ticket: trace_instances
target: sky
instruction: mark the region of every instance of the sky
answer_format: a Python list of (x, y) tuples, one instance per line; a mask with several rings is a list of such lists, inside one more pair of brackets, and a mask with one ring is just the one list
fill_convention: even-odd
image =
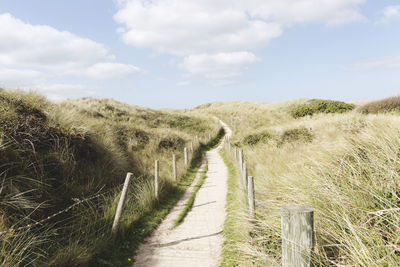
[(253, 100), (260, 101), (281, 101), (298, 98), (318, 98), (351, 101), (375, 99), (400, 94), (400, 0), (67, 0), (0, 0), (0, 87), (11, 89), (35, 90), (54, 100), (84, 97), (111, 98), (131, 104), (158, 108), (163, 107), (184, 108), (215, 101)]

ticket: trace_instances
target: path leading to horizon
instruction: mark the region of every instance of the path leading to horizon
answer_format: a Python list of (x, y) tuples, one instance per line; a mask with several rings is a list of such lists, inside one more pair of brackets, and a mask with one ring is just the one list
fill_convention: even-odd
[[(206, 180), (198, 192), (192, 209), (187, 215), (183, 222), (177, 227), (173, 229), (173, 222), (183, 208), (193, 188), (188, 189), (184, 196), (171, 211), (160, 225), (153, 233), (138, 249), (135, 262), (133, 266), (138, 267), (198, 267), (216, 266), (218, 265), (221, 253), (223, 241), (222, 231), (225, 218), (225, 208), (227, 189), (227, 179), (228, 173), (227, 168), (218, 152), (223, 147), (223, 141), (218, 147), (206, 153), (206, 158), (208, 162), (208, 168)], [(221, 123), (225, 130), (227, 136), (231, 136), (232, 132), (222, 121)], [(200, 175), (198, 174), (192, 186), (196, 185), (198, 179)]]

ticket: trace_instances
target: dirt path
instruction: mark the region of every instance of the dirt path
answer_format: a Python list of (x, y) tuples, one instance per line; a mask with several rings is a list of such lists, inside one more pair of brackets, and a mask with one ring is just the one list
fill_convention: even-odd
[[(208, 152), (206, 156), (208, 163), (207, 177), (203, 185), (198, 192), (192, 209), (187, 215), (182, 224), (173, 229), (173, 223), (184, 206), (187, 199), (190, 195), (192, 188), (190, 188), (153, 234), (140, 246), (137, 252), (136, 261), (133, 266), (164, 267), (169, 266), (174, 267), (217, 266), (219, 261), (223, 240), (222, 231), (225, 218), (225, 207), (227, 188), (227, 169), (223, 161), (218, 152), (222, 147), (222, 143), (220, 146)], [(227, 136), (231, 136), (231, 130), (221, 121)], [(192, 185), (196, 185), (198, 176), (195, 180)]]

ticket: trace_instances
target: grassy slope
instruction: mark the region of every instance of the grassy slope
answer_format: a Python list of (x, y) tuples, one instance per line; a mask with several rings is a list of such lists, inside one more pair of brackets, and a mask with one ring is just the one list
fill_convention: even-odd
[(106, 193), (90, 201), (82, 203), (71, 210), (31, 229), (3, 235), (0, 244), (0, 264), (11, 266), (18, 264), (38, 266), (83, 266), (87, 264), (94, 253), (107, 243), (120, 188), (127, 171), (133, 172), (135, 177), (129, 189), (131, 194), (125, 207), (126, 211), (121, 224), (121, 232), (132, 231), (132, 222), (142, 220), (159, 204), (153, 199), (152, 180), (155, 158), (160, 161), (160, 170), (162, 197), (177, 190), (172, 181), (172, 152), (177, 154), (179, 176), (184, 176), (183, 155), (183, 147), (189, 145), (197, 134), (201, 138), (218, 135), (219, 125), (206, 117), (190, 111), (162, 111), (132, 106), (108, 99), (97, 100), (90, 98), (53, 103), (34, 93), (11, 92), (0, 89), (0, 173), (2, 181), (0, 188), (0, 231), (33, 223), (84, 198), (99, 193)]
[[(343, 114), (317, 114), (313, 116), (295, 119), (288, 114), (293, 104), (305, 103), (305, 99), (280, 103), (241, 102), (231, 103), (216, 103), (199, 106), (197, 110), (217, 115), (235, 130), (231, 141), (244, 149), (245, 159), (249, 167), (249, 174), (255, 176), (257, 215), (256, 222), (243, 240), (237, 240), (236, 249), (244, 255), (238, 265), (280, 265), (280, 206), (289, 203), (311, 206), (315, 208), (316, 232), (317, 230), (315, 261), (324, 266), (332, 265), (373, 266), (377, 264), (383, 266), (396, 266), (400, 259), (400, 233), (398, 225), (400, 218), (400, 158), (399, 154), (400, 138), (400, 117), (392, 114), (370, 115), (363, 115), (354, 111)], [(239, 205), (229, 210), (230, 214), (242, 215), (242, 219), (247, 219)], [(309, 135), (304, 139), (304, 132), (297, 129), (305, 129)], [(253, 135), (250, 144), (246, 142), (249, 135)]]

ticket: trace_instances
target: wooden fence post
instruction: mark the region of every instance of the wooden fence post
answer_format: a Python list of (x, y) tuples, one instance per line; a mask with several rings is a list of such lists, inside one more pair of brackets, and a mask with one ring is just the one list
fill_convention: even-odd
[(184, 162), (186, 167), (188, 167), (188, 150), (186, 146), (184, 149)]
[(193, 143), (194, 142), (191, 142), (191, 152), (192, 156), (194, 152)]
[(236, 162), (237, 159), (237, 148), (235, 145), (234, 156)]
[(249, 212), (251, 217), (254, 217), (255, 209), (255, 198), (254, 181), (253, 176), (248, 176), (248, 187), (247, 185), (248, 191), (248, 196)]
[(177, 175), (176, 160), (176, 156), (177, 155), (173, 154), (173, 175), (175, 183), (177, 183)]
[(112, 235), (112, 239), (115, 240), (118, 230), (119, 226), (119, 222), (122, 214), (124, 204), (127, 191), (131, 176), (133, 175), (132, 173), (128, 172), (124, 183), (120, 198), (118, 204), (115, 216), (112, 227), (112, 232), (111, 230)]
[(247, 168), (247, 164), (245, 163), (243, 163), (242, 172), (242, 181), (243, 187), (246, 191), (248, 183), (247, 178), (248, 180), (247, 174), (248, 176)]
[(304, 267), (312, 267), (312, 253), (314, 242), (314, 213), (312, 208), (296, 206), (283, 206), (281, 210), (282, 241), (282, 267), (289, 267), (295, 266)]
[(241, 149), (239, 149), (239, 164), (240, 172), (242, 175), (243, 160), (243, 150)]
[(154, 186), (155, 192), (155, 199), (158, 199), (159, 197), (159, 162), (157, 159), (155, 162), (155, 188)]

